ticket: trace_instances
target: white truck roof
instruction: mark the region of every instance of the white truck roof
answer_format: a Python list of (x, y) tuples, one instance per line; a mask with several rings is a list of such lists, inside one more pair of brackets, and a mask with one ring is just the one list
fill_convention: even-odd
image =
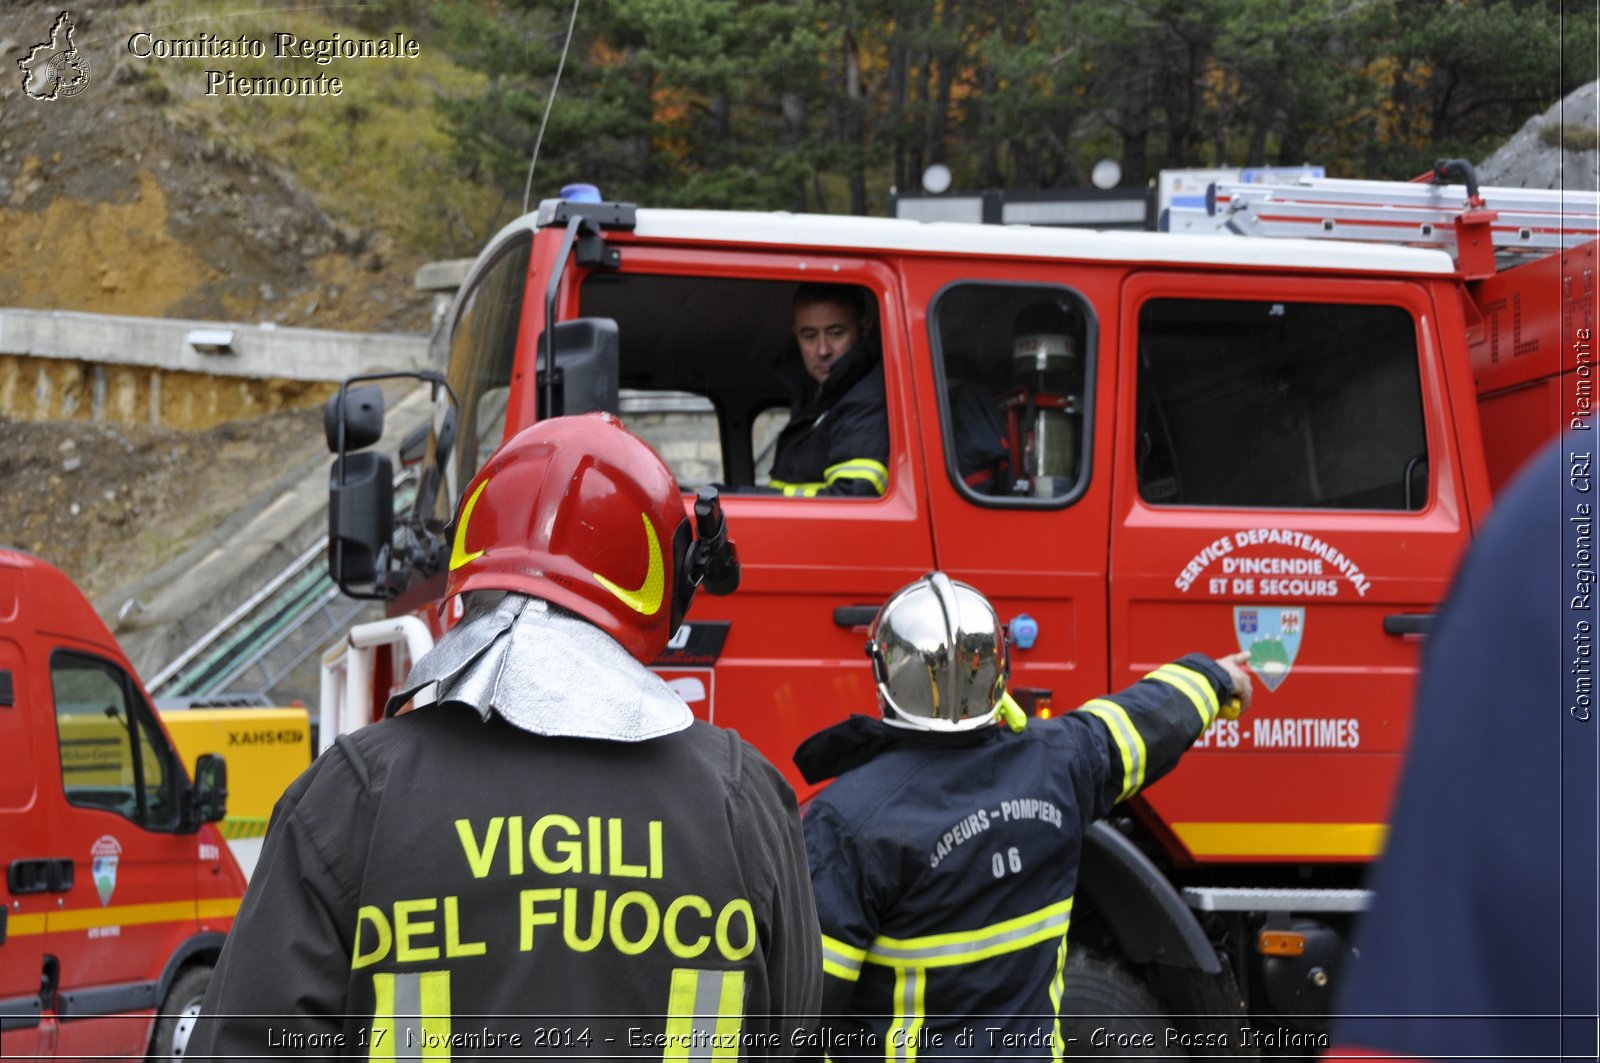
[[(641, 239), (745, 246), (788, 247), (813, 252), (896, 252), (1146, 263), (1150, 264), (1327, 270), (1447, 276), (1455, 274), (1455, 264), (1449, 253), (1433, 249), (1328, 240), (1265, 238), (1225, 235), (1090, 230), (1055, 227), (938, 222), (869, 217), (771, 212), (638, 208), (635, 235)], [(537, 228), (543, 207), (511, 222), (489, 244), (490, 249), (511, 233)]]

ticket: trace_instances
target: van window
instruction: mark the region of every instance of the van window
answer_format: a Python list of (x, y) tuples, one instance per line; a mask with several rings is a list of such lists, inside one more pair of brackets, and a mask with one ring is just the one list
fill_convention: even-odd
[[(777, 435), (786, 424), (796, 388), (807, 387), (794, 334), (794, 297), (800, 281), (630, 273), (595, 273), (584, 280), (580, 294), (580, 315), (614, 319), (618, 324), (622, 418), (628, 427), (653, 444), (686, 490), (712, 481), (753, 494), (767, 493)], [(877, 298), (865, 287), (852, 286), (859, 292), (874, 346), (879, 312)]]
[(942, 381), (941, 408), (948, 473), (962, 492), (979, 499), (1065, 501), (1082, 493), (1090, 466), (1086, 452), (1090, 417), (1084, 382), (1093, 378), (1089, 311), (1080, 297), (1060, 287), (964, 282), (947, 288), (935, 298), (929, 317), (934, 357)]
[(445, 511), (453, 507), (455, 497), (503, 441), (517, 335), (522, 310), (532, 238), (523, 238), (511, 246), (488, 268), (465, 299), (455, 325), (449, 353), (449, 381), (460, 405), (458, 421), (459, 434), (452, 466), (456, 473), (451, 489), (437, 502)]
[(178, 824), (178, 802), (173, 753), (129, 677), (118, 666), (95, 658), (63, 652), (52, 655), (51, 671), (64, 791), (69, 804), (113, 812), (151, 830), (174, 830)]
[(1149, 504), (1381, 510), (1418, 510), (1428, 497), (1429, 471), (1420, 388), (1416, 330), (1410, 313), (1393, 306), (1163, 298), (1146, 302), (1139, 312), (1136, 470), (1139, 495)]

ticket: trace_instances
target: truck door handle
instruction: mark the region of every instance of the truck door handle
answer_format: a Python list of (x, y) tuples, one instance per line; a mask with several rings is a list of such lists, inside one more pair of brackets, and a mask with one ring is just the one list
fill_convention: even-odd
[(1420, 614), (1390, 614), (1383, 618), (1383, 629), (1386, 634), (1398, 636), (1414, 634), (1424, 636), (1428, 635), (1435, 614), (1424, 613)]
[(833, 618), (835, 624), (843, 628), (852, 628), (870, 625), (879, 611), (877, 606), (839, 606), (834, 609)]
[(16, 859), (11, 862), (7, 870), (7, 885), (12, 895), (22, 895), (46, 892), (66, 892), (72, 888), (74, 881), (74, 864), (70, 858), (41, 858), (37, 859)]

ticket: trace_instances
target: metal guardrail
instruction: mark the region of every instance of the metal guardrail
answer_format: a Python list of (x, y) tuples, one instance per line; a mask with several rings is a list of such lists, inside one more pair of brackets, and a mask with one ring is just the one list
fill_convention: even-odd
[[(327, 537), (323, 536), (158, 672), (146, 684), (152, 697), (167, 704), (227, 701), (258, 704), (286, 704), (297, 698), (309, 703), (320, 695), (320, 653), (357, 623), (382, 617), (380, 607), (371, 602), (346, 599), (328, 577), (326, 566)], [(662, 414), (669, 417), (700, 416), (714, 418), (714, 407), (702, 396), (678, 392), (639, 392), (623, 389), (620, 409), (625, 415)], [(403, 469), (394, 479), (396, 522), (408, 515), (417, 491), (414, 471)], [(769, 430), (768, 451), (782, 422), (775, 421)], [(690, 432), (691, 439), (716, 439), (710, 432)], [(678, 470), (684, 482), (698, 481)]]
[[(321, 650), (374, 607), (372, 603), (344, 598), (328, 576), (326, 565), (326, 534), (151, 678), (146, 686), (153, 698), (165, 702), (197, 702), (245, 696), (263, 704), (286, 703), (295, 698), (308, 702), (317, 695), (317, 672), (310, 670), (292, 691), (285, 686), (302, 666), (318, 663)], [(404, 471), (395, 480), (395, 506), (397, 519), (408, 513), (415, 495), (415, 477)]]

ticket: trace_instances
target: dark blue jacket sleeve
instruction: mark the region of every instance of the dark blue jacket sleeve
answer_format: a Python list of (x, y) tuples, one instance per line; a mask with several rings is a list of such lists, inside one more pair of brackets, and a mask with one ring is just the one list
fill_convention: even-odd
[(1095, 721), (1107, 731), (1109, 768), (1093, 814), (1102, 816), (1113, 804), (1127, 799), (1169, 772), (1198, 737), (1214, 722), (1223, 700), (1232, 697), (1232, 683), (1227, 674), (1212, 659), (1199, 654), (1191, 654), (1155, 670), (1124, 690), (1087, 702), (1068, 717)]

